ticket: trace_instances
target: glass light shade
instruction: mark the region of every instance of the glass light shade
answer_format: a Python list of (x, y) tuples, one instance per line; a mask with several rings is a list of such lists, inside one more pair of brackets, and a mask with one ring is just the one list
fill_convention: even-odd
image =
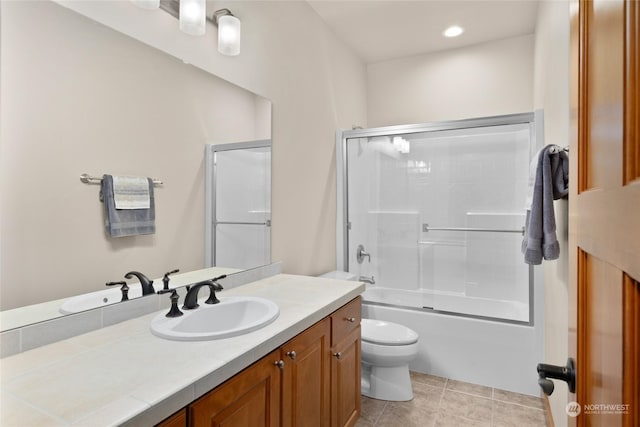
[(226, 15), (218, 17), (218, 51), (222, 54), (230, 56), (237, 56), (240, 52), (241, 28), (241, 23), (239, 19), (231, 15)]
[(205, 35), (206, 13), (206, 0), (180, 0), (179, 19), (179, 26), (180, 30), (188, 34), (196, 36)]
[(132, 0), (132, 3), (138, 7), (144, 9), (152, 10), (154, 9), (158, 9), (160, 4), (160, 0)]

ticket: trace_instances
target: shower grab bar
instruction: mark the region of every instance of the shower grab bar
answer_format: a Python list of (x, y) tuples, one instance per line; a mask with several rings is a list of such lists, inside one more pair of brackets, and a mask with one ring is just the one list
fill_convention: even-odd
[(521, 227), (520, 229), (502, 229), (480, 228), (475, 228), (453, 227), (431, 227), (427, 224), (422, 224), (422, 232), (437, 231), (461, 231), (468, 232), (491, 232), (514, 233), (525, 234), (525, 227)]
[(217, 225), (265, 225), (268, 227), (272, 226), (271, 225), (271, 220), (268, 220), (264, 222), (243, 222), (223, 221), (215, 221), (216, 226)]

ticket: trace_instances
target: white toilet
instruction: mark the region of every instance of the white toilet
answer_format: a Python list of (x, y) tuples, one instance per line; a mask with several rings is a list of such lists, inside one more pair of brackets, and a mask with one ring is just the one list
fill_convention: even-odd
[[(411, 400), (413, 396), (408, 364), (418, 355), (418, 333), (405, 326), (390, 322), (371, 319), (361, 319), (361, 393), (365, 396), (381, 400), (394, 401), (406, 401)], [(356, 276), (351, 273), (339, 271), (334, 271), (325, 274), (320, 277), (347, 280), (356, 280)]]
[(362, 395), (373, 398), (390, 401), (406, 401), (411, 400), (413, 396), (408, 364), (418, 355), (418, 334), (408, 327), (394, 323), (371, 319), (362, 319), (361, 324), (362, 349), (361, 380)]

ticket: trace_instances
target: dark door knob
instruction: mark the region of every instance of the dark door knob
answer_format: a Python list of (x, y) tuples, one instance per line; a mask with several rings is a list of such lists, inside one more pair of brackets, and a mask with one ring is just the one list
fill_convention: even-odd
[(576, 380), (575, 375), (575, 361), (570, 357), (567, 361), (566, 366), (560, 366), (544, 364), (541, 363), (537, 365), (537, 371), (539, 375), (538, 383), (546, 395), (551, 395), (554, 390), (554, 383), (549, 379), (558, 379), (567, 382), (570, 393), (575, 393), (575, 384)]

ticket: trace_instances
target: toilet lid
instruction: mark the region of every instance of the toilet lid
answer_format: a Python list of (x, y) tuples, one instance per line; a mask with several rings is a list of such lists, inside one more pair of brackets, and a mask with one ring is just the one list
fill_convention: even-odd
[(376, 344), (389, 345), (408, 345), (418, 342), (418, 333), (405, 326), (394, 323), (384, 321), (369, 319), (361, 319), (361, 340)]

